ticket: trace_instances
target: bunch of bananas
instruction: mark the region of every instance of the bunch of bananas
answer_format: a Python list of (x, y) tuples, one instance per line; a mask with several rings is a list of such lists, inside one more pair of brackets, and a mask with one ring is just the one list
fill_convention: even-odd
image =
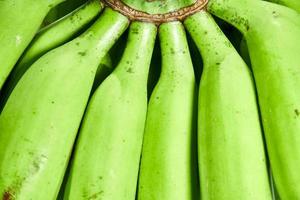
[(162, 1), (118, 0), (78, 0), (74, 1), (54, 0), (41, 1), (31, 0), (0, 0), (0, 200), (135, 200), (188, 200), (192, 199), (215, 200), (300, 200), (300, 0), (274, 0), (270, 2), (259, 0), (166, 0)]

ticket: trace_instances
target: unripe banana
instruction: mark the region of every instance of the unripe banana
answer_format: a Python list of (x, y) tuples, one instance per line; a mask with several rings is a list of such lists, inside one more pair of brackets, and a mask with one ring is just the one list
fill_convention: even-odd
[(0, 198), (4, 199), (25, 200), (31, 199), (36, 200), (54, 200), (59, 190), (77, 132), (88, 100), (98, 65), (115, 41), (128, 26), (128, 18), (108, 8), (91, 28), (74, 40), (49, 52), (34, 63), (21, 79), (12, 93), (0, 116)]
[(94, 19), (95, 19), (102, 9), (103, 5), (97, 0), (92, 0), (87, 3), (73, 12), (69, 15), (46, 27), (41, 30), (35, 37), (12, 71), (10, 75), (1, 92), (0, 101), (0, 111), (1, 111), (7, 99), (17, 83), (26, 71), (32, 64), (35, 61), (44, 54), (50, 50), (55, 48), (70, 40), (76, 34), (80, 31), (89, 23)]
[(237, 27), (243, 33), (248, 45), (255, 81), (258, 92), (259, 103), (261, 110), (263, 126), (266, 138), (267, 147), (276, 187), (282, 200), (300, 199), (300, 174), (299, 170), (300, 162), (300, 96), (299, 88), (300, 84), (300, 14), (286, 7), (263, 1), (241, 0), (211, 0), (208, 5), (208, 10)]
[(0, 39), (1, 43), (0, 50), (0, 90), (13, 67), (25, 49), (32, 39), (39, 28), (44, 18), (50, 9), (65, 0), (49, 0), (45, 1), (43, 0), (39, 1), (33, 0), (2, 0), (0, 3)]
[(300, 1), (298, 0), (269, 0), (269, 1), (280, 4), (284, 5), (293, 9), (300, 13)]
[(201, 199), (206, 200), (270, 200), (272, 199), (262, 135), (254, 86), (250, 71), (242, 59), (214, 21), (207, 12), (203, 11), (188, 18), (185, 22), (186, 26), (196, 43), (201, 53), (204, 63), (204, 69), (201, 77), (200, 84), (198, 124), (198, 153), (199, 159), (200, 177)]
[(196, 111), (195, 107), (196, 103), (196, 85), (193, 67), (183, 26), (180, 22), (172, 22), (161, 25), (159, 31), (160, 41), (162, 53), (162, 71), (158, 82), (151, 96), (149, 104), (145, 130), (139, 179), (138, 200), (181, 200), (198, 199), (198, 186), (196, 146)]
[(80, 132), (66, 190), (64, 199), (77, 200), (95, 199), (110, 200), (135, 200), (140, 158), (147, 107), (147, 82), (150, 63), (156, 35), (156, 27), (154, 24), (139, 22), (133, 22), (129, 31), (129, 36), (126, 48), (122, 58), (118, 66), (99, 87), (90, 100)]

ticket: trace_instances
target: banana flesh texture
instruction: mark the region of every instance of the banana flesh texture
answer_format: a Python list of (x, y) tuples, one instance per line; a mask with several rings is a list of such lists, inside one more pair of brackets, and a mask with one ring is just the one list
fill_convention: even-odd
[(100, 61), (105, 55), (119, 36), (125, 31), (129, 22), (127, 18), (108, 8), (91, 28), (73, 41), (51, 51), (35, 62), (20, 80), (7, 102), (0, 117), (0, 197), (10, 199), (22, 200), (35, 199), (51, 200), (55, 199), (60, 187), (71, 152), (74, 141), (90, 94), (96, 71)]
[(198, 199), (198, 188), (196, 136), (196, 116), (197, 94), (196, 83), (191, 59), (183, 25), (179, 22), (173, 22), (161, 25), (159, 29), (160, 42), (162, 53), (162, 71), (158, 82), (151, 96), (148, 108), (140, 171), (138, 197), (139, 200), (145, 200), (162, 199), (167, 200)]
[(47, 52), (65, 43), (71, 39), (89, 23), (94, 19), (95, 19), (102, 9), (103, 5), (97, 0), (92, 0), (65, 17), (39, 31), (12, 71), (5, 84), (1, 92), (0, 97), (0, 111), (3, 107), (10, 94), (20, 79), (27, 70), (36, 60)]
[(46, 1), (24, 0), (2, 0), (0, 3), (0, 39), (1, 43), (0, 52), (0, 92), (4, 83), (13, 67), (21, 55), (32, 39), (39, 28), (44, 18), (52, 7), (65, 0), (50, 0)]
[(157, 30), (154, 24), (139, 22), (133, 22), (129, 30), (129, 36), (125, 51), (121, 60), (116, 69), (104, 81), (95, 92), (90, 101), (83, 122), (79, 135), (78, 143), (75, 148), (75, 154), (65, 193), (64, 199), (77, 200), (95, 199), (112, 200), (130, 200), (135, 199), (140, 159), (146, 114), (147, 110), (147, 85), (148, 73)]
[(200, 178), (201, 199), (206, 200), (212, 199), (217, 200), (229, 199), (232, 200), (271, 200), (272, 198), (268, 175), (264, 146), (254, 86), (251, 74), (247, 66), (210, 15), (207, 12), (203, 11), (188, 18), (185, 22), (187, 28), (199, 49), (204, 60), (204, 69), (201, 77), (200, 84), (198, 121), (198, 154), (199, 158)]
[(300, 81), (300, 42), (299, 38), (300, 32), (300, 14), (286, 7), (263, 1), (212, 0), (208, 5), (209, 11), (237, 27), (243, 33), (248, 45), (258, 96), (268, 153), (274, 178), (275, 184), (281, 199), (285, 200), (296, 199), (300, 199), (300, 176), (299, 172), (300, 160), (300, 97), (299, 89)]

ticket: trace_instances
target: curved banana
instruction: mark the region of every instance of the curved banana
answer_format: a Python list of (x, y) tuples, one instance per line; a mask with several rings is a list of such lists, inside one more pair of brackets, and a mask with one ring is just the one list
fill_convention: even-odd
[(150, 63), (156, 35), (156, 27), (154, 24), (139, 22), (133, 22), (129, 31), (129, 36), (126, 48), (122, 58), (118, 66), (99, 87), (90, 100), (80, 132), (65, 193), (64, 199), (77, 200), (95, 199), (110, 200), (134, 200), (135, 198), (144, 127), (147, 109), (147, 82)]
[(105, 55), (116, 40), (127, 27), (129, 22), (127, 18), (108, 8), (91, 28), (73, 41), (51, 51), (34, 63), (21, 79), (12, 93), (0, 116), (0, 199), (26, 200), (30, 199), (45, 200), (53, 200), (57, 195), (80, 123), (88, 100), (99, 62)]
[(243, 33), (248, 45), (256, 85), (258, 92), (258, 96), (262, 117), (263, 126), (266, 138), (268, 152), (276, 187), (282, 200), (300, 199), (300, 173), (299, 169), (300, 163), (300, 96), (299, 88), (300, 84), (300, 14), (286, 7), (263, 1), (241, 0), (211, 0), (208, 5), (208, 10), (237, 27)]
[(255, 90), (250, 71), (242, 59), (214, 21), (212, 17), (206, 12), (202, 11), (188, 18), (185, 22), (186, 27), (195, 41), (201, 53), (204, 63), (204, 68), (200, 82), (198, 125), (198, 153), (199, 159), (200, 177), (201, 199), (206, 200), (268, 200), (272, 200), (271, 190), (269, 182), (264, 146), (257, 105), (256, 100)]
[(87, 3), (70, 14), (54, 23), (44, 28), (39, 32), (37, 34), (12, 71), (5, 84), (1, 92), (0, 99), (0, 112), (7, 99), (19, 80), (27, 70), (37, 59), (50, 50), (55, 48), (70, 40), (76, 34), (80, 31), (89, 23), (94, 19), (95, 19), (102, 9), (104, 4), (99, 3), (99, 0), (92, 0)]
[(162, 71), (158, 82), (151, 96), (149, 104), (145, 130), (139, 179), (138, 200), (181, 200), (198, 199), (198, 189), (196, 136), (196, 111), (195, 107), (196, 103), (196, 82), (185, 33), (183, 26), (180, 22), (172, 22), (161, 25), (159, 31), (160, 41), (162, 53)]
[(0, 91), (5, 81), (13, 67), (23, 52), (34, 36), (46, 15), (51, 8), (64, 1), (65, 0), (49, 0), (45, 1), (27, 0), (2, 0), (0, 3), (0, 39), (1, 43), (0, 50)]

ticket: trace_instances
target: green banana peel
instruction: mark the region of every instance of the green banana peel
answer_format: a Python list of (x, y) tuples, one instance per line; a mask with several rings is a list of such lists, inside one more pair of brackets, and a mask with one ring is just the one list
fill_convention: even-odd
[(276, 187), (282, 200), (300, 199), (300, 176), (299, 172), (300, 160), (300, 95), (299, 91), (300, 79), (300, 41), (299, 37), (300, 33), (300, 14), (286, 7), (263, 1), (215, 0), (211, 0), (208, 5), (208, 10), (219, 17), (234, 25), (243, 33), (248, 45), (258, 96), (269, 157)]
[(114, 67), (112, 63), (112, 57), (109, 52), (104, 58), (102, 58), (99, 66), (96, 72), (95, 78), (92, 90), (92, 94), (99, 86), (113, 70), (114, 68)]
[[(50, 10), (50, 11), (43, 21), (43, 24), (44, 26), (50, 24), (54, 22), (58, 19), (66, 15), (76, 9), (82, 5), (86, 4), (89, 0), (65, 0), (65, 1), (54, 8)], [(100, 2), (101, 4), (101, 0), (98, 0), (98, 4)]]
[(203, 11), (185, 19), (185, 24), (201, 53), (204, 63), (204, 67), (200, 82), (198, 124), (198, 154), (199, 158), (201, 199), (206, 200), (212, 199), (217, 200), (229, 199), (232, 200), (263, 200), (272, 199), (265, 154), (264, 150), (264, 146), (257, 105), (254, 85), (250, 71), (242, 59), (210, 15), (207, 12)]
[(300, 1), (298, 0), (268, 0), (271, 2), (277, 3), (291, 8), (295, 10), (300, 13)]
[(68, 182), (65, 193), (64, 199), (77, 200), (95, 199), (124, 200), (130, 200), (135, 199), (140, 158), (147, 107), (147, 82), (150, 63), (155, 41), (157, 29), (155, 25), (150, 23), (134, 22), (130, 25), (129, 36), (125, 51), (120, 62), (112, 74), (109, 75), (94, 93), (89, 103), (83, 122), (76, 147)]
[(104, 6), (97, 0), (92, 0), (87, 3), (70, 14), (63, 18), (46, 27), (39, 31), (20, 59), (17, 64), (11, 72), (11, 73), (2, 89), (0, 96), (0, 113), (9, 96), (12, 91), (20, 79), (27, 70), (36, 60), (47, 52), (69, 41), (89, 23), (96, 18)]
[(173, 22), (162, 24), (159, 29), (162, 58), (162, 71), (158, 82), (154, 89), (149, 103), (145, 131), (139, 179), (138, 200), (145, 200), (162, 199), (167, 200), (198, 199), (198, 182), (196, 154), (196, 111), (195, 106), (197, 101), (195, 76), (185, 33), (183, 26), (180, 22)]
[(0, 3), (0, 39), (1, 43), (0, 52), (0, 91), (5, 81), (13, 67), (25, 49), (32, 39), (39, 28), (44, 18), (51, 8), (64, 1), (65, 0), (34, 1), (36, 0), (2, 0)]
[(0, 198), (17, 200), (34, 199), (52, 200), (56, 198), (65, 172), (72, 148), (90, 93), (100, 60), (104, 57), (117, 39), (125, 31), (130, 21), (120, 14), (107, 8), (95, 24), (84, 33), (73, 41), (51, 51), (43, 56), (33, 64), (21, 79), (12, 93), (6, 104), (0, 117)]

